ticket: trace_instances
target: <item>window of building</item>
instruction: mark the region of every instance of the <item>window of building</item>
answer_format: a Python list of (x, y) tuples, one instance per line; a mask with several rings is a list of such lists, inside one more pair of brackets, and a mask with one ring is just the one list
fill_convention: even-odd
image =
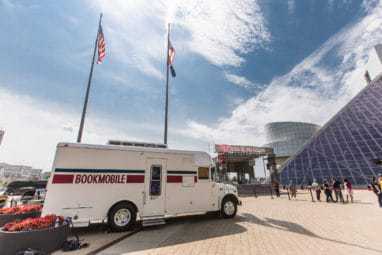
[(153, 165), (152, 167), (151, 165), (151, 169), (150, 188), (150, 195), (153, 196), (157, 196), (161, 195), (161, 180), (162, 170), (162, 166), (158, 165)]
[(209, 179), (209, 168), (207, 167), (199, 167), (198, 170), (198, 178), (201, 179)]

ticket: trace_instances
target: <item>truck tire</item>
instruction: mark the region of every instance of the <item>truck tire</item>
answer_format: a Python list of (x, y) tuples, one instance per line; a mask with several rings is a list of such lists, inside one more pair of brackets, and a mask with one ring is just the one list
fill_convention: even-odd
[(237, 211), (237, 201), (230, 197), (225, 197), (222, 202), (221, 209), (221, 214), (223, 218), (232, 218), (236, 215)]
[(131, 204), (126, 202), (122, 202), (112, 207), (108, 215), (108, 223), (110, 227), (113, 231), (119, 232), (126, 231), (132, 228), (134, 225), (136, 221), (136, 215), (137, 213), (135, 207)]

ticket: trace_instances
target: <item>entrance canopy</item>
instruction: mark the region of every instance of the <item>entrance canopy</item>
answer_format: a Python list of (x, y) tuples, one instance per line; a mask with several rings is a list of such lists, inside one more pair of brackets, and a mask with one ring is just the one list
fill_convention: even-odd
[(219, 170), (219, 174), (228, 178), (229, 173), (234, 173), (236, 179), (239, 184), (244, 183), (251, 183), (255, 180), (254, 167), (256, 158), (262, 157), (266, 157), (268, 161), (267, 168), (272, 164), (269, 160), (273, 157), (273, 149), (268, 147), (246, 146), (238, 145), (216, 144), (215, 147), (215, 152), (219, 155), (215, 159)]

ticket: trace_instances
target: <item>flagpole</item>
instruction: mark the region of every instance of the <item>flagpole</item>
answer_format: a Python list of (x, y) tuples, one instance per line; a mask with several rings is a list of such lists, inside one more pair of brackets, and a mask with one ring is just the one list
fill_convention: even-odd
[(101, 25), (102, 18), (102, 14), (101, 12), (99, 19), (99, 24), (97, 32), (97, 34), (95, 42), (93, 54), (90, 71), (88, 80), (86, 92), (84, 102), (83, 108), (80, 125), (77, 139), (77, 143), (81, 143), (84, 125), (87, 107), (89, 95), (91, 84), (93, 72), (94, 65), (96, 52), (97, 49), (98, 37)]
[(170, 40), (169, 42), (170, 30), (170, 23), (168, 23), (168, 27), (167, 46), (167, 50), (166, 55), (167, 53), (166, 68), (166, 83), (165, 108), (165, 117), (164, 136), (164, 144), (168, 145), (167, 144), (168, 125), (168, 106), (169, 88), (169, 48)]

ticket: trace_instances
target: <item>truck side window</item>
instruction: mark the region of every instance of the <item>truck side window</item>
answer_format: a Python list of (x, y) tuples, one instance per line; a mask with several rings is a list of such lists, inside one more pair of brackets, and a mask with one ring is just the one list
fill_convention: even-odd
[(199, 179), (203, 179), (208, 180), (209, 178), (209, 168), (207, 167), (199, 167), (198, 170), (198, 177)]
[(161, 195), (161, 177), (162, 167), (158, 165), (154, 165), (152, 167), (151, 165), (151, 170), (150, 189), (150, 195), (154, 196), (158, 196)]

